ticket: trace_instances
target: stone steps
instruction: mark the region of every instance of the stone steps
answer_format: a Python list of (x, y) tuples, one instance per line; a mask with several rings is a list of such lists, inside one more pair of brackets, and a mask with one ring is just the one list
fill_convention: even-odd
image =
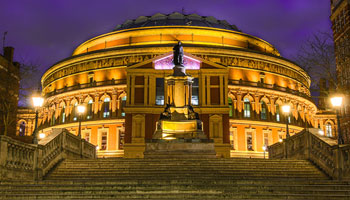
[(65, 160), (42, 181), (0, 181), (0, 199), (119, 199), (124, 200), (149, 199), (226, 199), (315, 199), (325, 200), (334, 199), (350, 199), (350, 183), (330, 180), (326, 175), (313, 166), (310, 162), (303, 160), (231, 159), (134, 159), (112, 158), (111, 159)]
[(1, 199), (17, 199), (21, 200), (26, 199), (79, 199), (83, 200), (92, 199), (108, 199), (129, 200), (133, 200), (150, 199), (154, 200), (169, 199), (199, 199), (203, 200), (224, 199), (228, 199), (232, 200), (239, 199), (258, 199), (281, 200), (289, 199), (308, 200), (343, 200), (350, 199), (348, 195), (321, 194), (247, 194), (249, 195), (241, 194), (232, 194), (210, 193), (212, 192), (198, 194), (198, 191), (189, 191), (189, 193), (181, 192), (169, 192), (165, 193), (131, 194), (79, 194), (75, 195), (67, 194), (54, 195), (48, 194), (23, 195), (19, 194), (13, 195), (2, 195)]

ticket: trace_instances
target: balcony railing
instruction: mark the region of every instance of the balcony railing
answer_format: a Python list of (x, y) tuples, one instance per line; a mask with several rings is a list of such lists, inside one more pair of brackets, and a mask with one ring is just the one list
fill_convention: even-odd
[[(124, 119), (123, 113), (121, 109), (117, 109), (116, 112), (114, 112), (110, 111), (110, 115), (107, 117), (103, 117), (103, 111), (100, 111), (96, 113), (94, 113), (88, 118), (86, 114), (82, 116), (81, 121), (83, 122), (101, 120), (120, 119)], [(38, 128), (39, 130), (53, 126), (62, 125), (62, 124), (77, 123), (78, 121), (78, 116), (76, 116), (76, 120), (74, 120), (74, 116), (71, 114), (67, 116), (66, 116), (64, 122), (62, 119), (62, 115), (55, 119), (55, 120), (53, 123), (51, 120), (47, 121), (47, 120), (42, 124), (40, 124)]]
[[(251, 111), (250, 116), (251, 117), (244, 117), (244, 112), (240, 112), (237, 110), (232, 110), (232, 115), (230, 115), (230, 119), (244, 120), (248, 120), (266, 122), (270, 122), (282, 124), (285, 126), (287, 118), (285, 115), (281, 114), (280, 115), (279, 120), (277, 120), (277, 117), (271, 113), (269, 112), (266, 113), (266, 117), (264, 118), (262, 118), (261, 113), (256, 113), (255, 111)], [(292, 125), (306, 128), (309, 127), (313, 127), (312, 124), (306, 121), (303, 121), (300, 115), (299, 115), (297, 120), (294, 116), (290, 115), (290, 120), (289, 125)]]
[(230, 79), (228, 83), (230, 85), (247, 86), (261, 88), (275, 90), (288, 93), (302, 97), (307, 99), (311, 101), (313, 101), (311, 97), (308, 95), (304, 93), (297, 90), (294, 90), (287, 87), (282, 87), (275, 84), (268, 84), (259, 82), (255, 82), (240, 80), (236, 80)]
[(60, 94), (65, 92), (77, 90), (86, 88), (90, 88), (103, 86), (116, 85), (126, 84), (126, 79), (120, 79), (116, 80), (112, 79), (113, 80), (102, 81), (96, 82), (96, 81), (89, 83), (81, 84), (77, 84), (69, 87), (65, 87), (61, 89), (56, 89), (53, 91), (45, 94), (45, 96), (46, 98), (54, 95)]

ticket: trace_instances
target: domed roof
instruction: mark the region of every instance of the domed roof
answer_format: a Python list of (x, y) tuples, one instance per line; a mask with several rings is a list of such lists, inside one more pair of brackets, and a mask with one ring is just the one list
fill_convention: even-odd
[(127, 20), (122, 24), (116, 26), (115, 31), (126, 29), (143, 27), (158, 26), (170, 26), (174, 25), (185, 26), (195, 26), (208, 27), (224, 29), (236, 31), (240, 31), (235, 25), (231, 25), (225, 20), (219, 20), (214, 17), (210, 16), (200, 16), (196, 14), (185, 15), (177, 12), (173, 12), (173, 13), (166, 15), (159, 13), (155, 14), (152, 16), (141, 16), (134, 20)]

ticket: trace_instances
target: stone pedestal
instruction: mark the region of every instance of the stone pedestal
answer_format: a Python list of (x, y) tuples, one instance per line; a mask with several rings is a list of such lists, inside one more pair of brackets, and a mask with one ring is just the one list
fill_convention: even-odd
[(157, 123), (156, 129), (152, 137), (152, 140), (146, 141), (144, 156), (146, 158), (215, 158), (216, 154), (213, 140), (208, 140), (208, 136), (203, 132), (203, 124), (198, 115), (194, 110), (191, 103), (192, 95), (192, 89), (193, 77), (186, 74), (185, 66), (183, 66), (183, 51), (180, 41), (174, 48), (174, 63), (173, 74), (165, 78), (167, 85), (166, 106)]
[(216, 153), (214, 148), (214, 144), (212, 140), (204, 139), (186, 139), (164, 140), (161, 139), (157, 140), (154, 139), (146, 142), (146, 146), (144, 154), (144, 158), (216, 158)]

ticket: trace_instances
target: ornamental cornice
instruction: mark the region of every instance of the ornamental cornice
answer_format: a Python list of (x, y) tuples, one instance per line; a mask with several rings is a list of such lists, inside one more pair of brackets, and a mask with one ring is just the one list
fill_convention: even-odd
[[(142, 62), (151, 59), (155, 57), (169, 52), (172, 49), (168, 47), (163, 47), (156, 51), (150, 47), (143, 48), (127, 49), (105, 51), (69, 58), (53, 66), (48, 70), (46, 71), (41, 80), (44, 88), (54, 81), (72, 75), (89, 71), (113, 68), (124, 68), (132, 64)], [(190, 53), (205, 60), (221, 64), (230, 67), (262, 71), (282, 75), (298, 81), (308, 88), (310, 84), (310, 78), (306, 72), (298, 66), (291, 62), (283, 58), (255, 52), (250, 52), (243, 49), (237, 50), (220, 49), (216, 48), (186, 47), (186, 52)]]

